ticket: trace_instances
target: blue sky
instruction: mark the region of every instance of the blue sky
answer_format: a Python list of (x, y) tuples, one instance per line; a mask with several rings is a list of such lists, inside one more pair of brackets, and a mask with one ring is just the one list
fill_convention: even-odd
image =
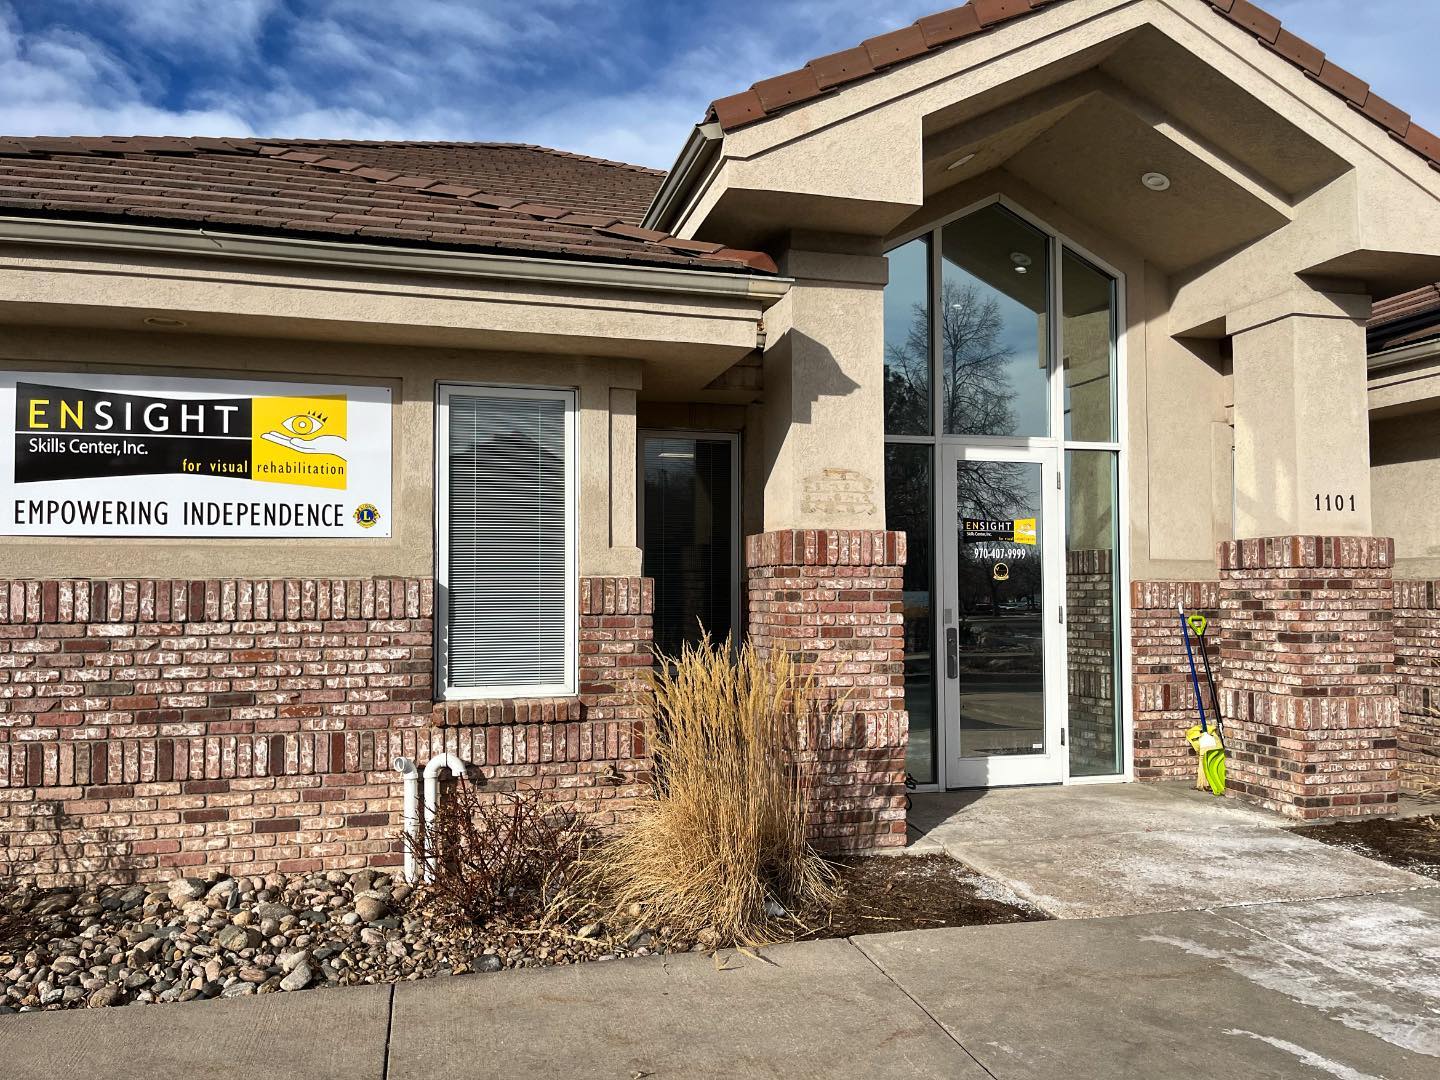
[[(944, 0), (195, 0), (0, 0), (0, 134), (190, 134), (523, 141), (667, 168), (707, 101), (948, 5)], [(1440, 33), (1440, 3), (1424, 0), (1270, 0), (1262, 5), (1428, 126), (1440, 130), (1440, 80), (1432, 54)]]

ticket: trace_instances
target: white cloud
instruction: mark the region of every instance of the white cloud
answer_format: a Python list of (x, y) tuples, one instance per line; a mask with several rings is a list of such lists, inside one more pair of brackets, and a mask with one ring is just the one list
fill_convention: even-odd
[[(582, 0), (47, 0), (46, 15), (26, 17), (24, 34), (13, 0), (0, 0), (0, 132), (16, 134), (199, 134), (319, 137), (513, 140), (537, 143), (661, 167), (667, 167), (710, 101), (944, 6), (935, 0), (712, 0), (684, 4)], [(1436, 95), (1427, 44), (1440, 29), (1440, 4), (1417, 13), (1406, 0), (1374, 0), (1357, 26), (1351, 0), (1270, 0), (1273, 11), (1424, 122)]]

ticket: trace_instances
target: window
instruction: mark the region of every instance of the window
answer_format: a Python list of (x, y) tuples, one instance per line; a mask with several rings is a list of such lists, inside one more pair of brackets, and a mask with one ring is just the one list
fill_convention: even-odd
[(737, 547), (737, 437), (729, 435), (693, 435), (675, 432), (642, 433), (642, 475), (641, 497), (644, 574), (655, 582), (654, 642), (664, 655), (677, 656), (685, 644), (698, 642), (704, 633), (719, 643), (738, 632)]
[(569, 391), (452, 385), (440, 387), (437, 433), (437, 560), (441, 682), (446, 698), (540, 696), (574, 693), (578, 594), (575, 564), (574, 461), (575, 395)]

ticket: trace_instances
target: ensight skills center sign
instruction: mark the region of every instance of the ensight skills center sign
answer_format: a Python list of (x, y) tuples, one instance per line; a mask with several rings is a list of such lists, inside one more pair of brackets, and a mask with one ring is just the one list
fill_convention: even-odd
[(382, 387), (42, 372), (0, 374), (0, 534), (66, 536), (295, 537), (389, 536), (391, 531), (391, 391)]

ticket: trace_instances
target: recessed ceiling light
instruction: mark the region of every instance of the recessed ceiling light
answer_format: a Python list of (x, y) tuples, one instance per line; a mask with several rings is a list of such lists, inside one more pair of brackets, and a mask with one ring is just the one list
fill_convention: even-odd
[(1151, 191), (1161, 192), (1168, 190), (1171, 186), (1171, 179), (1164, 174), (1152, 171), (1144, 174), (1141, 178), (1142, 184)]
[(1022, 252), (1011, 252), (1010, 259), (1017, 274), (1026, 274), (1033, 263), (1033, 259), (1028, 255)]
[(181, 328), (189, 325), (185, 321), (171, 318), (161, 317), (147, 317), (142, 320), (146, 325), (165, 328)]
[(947, 166), (947, 171), (955, 170), (969, 163), (978, 155), (973, 152), (964, 155)]

